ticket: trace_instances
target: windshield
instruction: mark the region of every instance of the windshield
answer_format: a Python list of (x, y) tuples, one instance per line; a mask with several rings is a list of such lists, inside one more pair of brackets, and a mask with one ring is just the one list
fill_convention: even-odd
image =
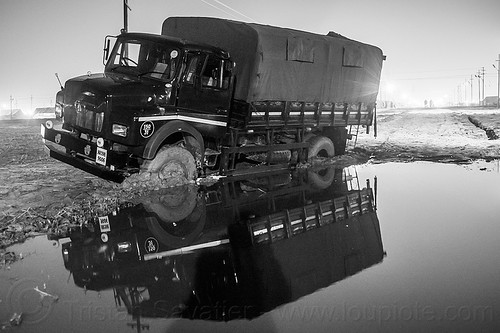
[(118, 40), (109, 59), (106, 67), (106, 71), (137, 75), (143, 77), (169, 81), (174, 78), (178, 66), (179, 50), (170, 46), (146, 40), (128, 39), (130, 40)]

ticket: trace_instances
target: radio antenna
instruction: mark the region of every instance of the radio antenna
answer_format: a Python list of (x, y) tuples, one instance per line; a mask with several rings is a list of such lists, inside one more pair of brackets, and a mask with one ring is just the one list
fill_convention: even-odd
[(63, 86), (59, 78), (58, 73), (55, 73), (55, 75), (59, 83), (61, 90), (64, 90)]

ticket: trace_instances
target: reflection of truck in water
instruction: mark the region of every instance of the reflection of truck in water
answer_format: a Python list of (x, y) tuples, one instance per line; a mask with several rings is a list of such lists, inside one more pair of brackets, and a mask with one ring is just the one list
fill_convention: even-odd
[[(318, 187), (316, 175), (306, 172), (291, 174), (272, 174), (264, 178), (242, 179), (220, 184), (198, 193), (187, 187), (183, 195), (178, 188), (175, 193), (166, 190), (152, 198), (145, 198), (142, 204), (122, 210), (115, 215), (111, 214), (88, 228), (73, 231), (71, 242), (63, 244), (64, 266), (71, 271), (76, 285), (87, 290), (102, 290), (113, 288), (117, 306), (124, 306), (135, 319), (142, 317), (178, 317), (217, 320), (229, 320), (237, 318), (252, 318), (345, 278), (382, 261), (384, 254), (378, 219), (375, 211), (373, 193), (368, 183), (363, 189), (351, 174), (330, 168), (326, 174), (329, 181), (329, 187), (324, 177)], [(181, 198), (174, 204), (170, 199), (171, 195)]]
[(293, 164), (315, 156), (332, 156), (344, 153), (347, 140), (357, 133), (360, 126), (370, 127), (373, 122), (383, 56), (379, 48), (351, 40), (333, 32), (323, 35), (276, 27), (210, 18), (187, 18), (173, 17), (165, 20), (161, 35), (138, 33), (124, 33), (118, 36), (112, 50), (107, 37), (105, 44), (105, 68), (103, 74), (91, 74), (70, 79), (56, 96), (56, 112), (63, 121), (62, 129), (56, 130), (51, 123), (42, 126), (42, 135), (52, 157), (97, 175), (119, 181), (128, 175), (142, 170), (166, 175), (176, 172), (190, 178), (202, 172), (233, 173), (239, 161), (267, 164)]

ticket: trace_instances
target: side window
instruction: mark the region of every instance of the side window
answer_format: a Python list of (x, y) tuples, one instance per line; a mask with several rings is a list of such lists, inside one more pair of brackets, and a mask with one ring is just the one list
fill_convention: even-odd
[(221, 59), (215, 56), (196, 53), (187, 53), (185, 68), (183, 81), (188, 84), (195, 84), (195, 81), (201, 77), (201, 82), (202, 88), (228, 89), (231, 75), (232, 62)]
[(222, 89), (228, 89), (232, 73), (233, 62), (227, 60), (223, 60), (222, 63), (222, 70), (223, 68), (222, 77)]
[(230, 66), (230, 62), (219, 58), (212, 55), (209, 55), (204, 68), (202, 75), (202, 86), (208, 88), (227, 89), (229, 85), (229, 80), (231, 75)]
[(220, 61), (216, 58), (212, 56), (209, 56), (202, 74), (202, 86), (205, 87), (214, 87), (212, 88), (218, 87), (218, 72), (220, 68)]
[(197, 75), (197, 71), (205, 57), (204, 55), (190, 53), (190, 54), (187, 55), (187, 61), (186, 70), (184, 76), (184, 82), (188, 83), (189, 84), (193, 84), (195, 83), (195, 79)]

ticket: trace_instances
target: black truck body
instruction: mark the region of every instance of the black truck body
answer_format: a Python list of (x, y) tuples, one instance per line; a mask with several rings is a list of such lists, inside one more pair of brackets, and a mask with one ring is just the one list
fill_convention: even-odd
[[(208, 172), (233, 173), (239, 161), (268, 164), (297, 163), (316, 155), (331, 156), (344, 153), (349, 136), (347, 128), (373, 125), (375, 105), (384, 55), (379, 48), (352, 40), (332, 32), (324, 36), (296, 30), (210, 18), (173, 17), (165, 20), (161, 35), (137, 33), (121, 33), (111, 51), (107, 37), (105, 44), (105, 69), (103, 74), (92, 74), (68, 80), (56, 99), (56, 110), (63, 122), (61, 130), (42, 124), (42, 135), (52, 157), (102, 177), (119, 181), (126, 176), (156, 164), (169, 163), (157, 159), (176, 159), (184, 165), (183, 170), (190, 169), (189, 163), (195, 164), (198, 173)], [(179, 158), (171, 154), (158, 158), (158, 152), (172, 146), (183, 147), (192, 157)]]

